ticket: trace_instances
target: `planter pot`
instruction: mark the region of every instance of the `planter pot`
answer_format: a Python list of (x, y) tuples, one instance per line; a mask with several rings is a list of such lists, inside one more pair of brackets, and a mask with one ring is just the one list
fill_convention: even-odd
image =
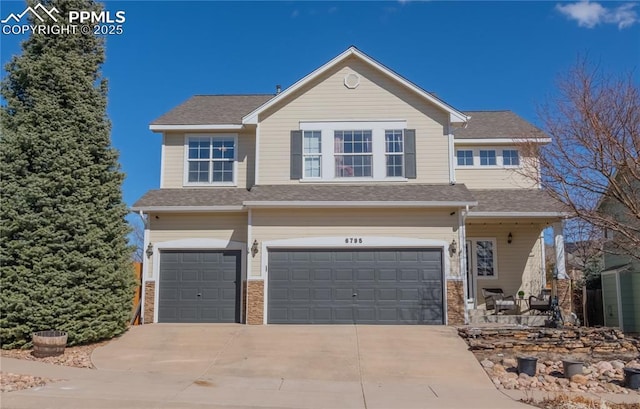
[(41, 331), (33, 333), (32, 337), (33, 349), (33, 355), (37, 357), (42, 357), (55, 356), (63, 354), (66, 347), (67, 339), (67, 332), (59, 331), (49, 330), (51, 331)]
[(536, 375), (537, 358), (533, 357), (517, 357), (517, 368), (518, 374), (524, 373), (532, 377)]
[(640, 389), (640, 368), (625, 367), (623, 368), (624, 374), (624, 384), (627, 388), (634, 389)]
[(578, 374), (582, 375), (584, 363), (580, 361), (568, 360), (563, 360), (563, 372), (565, 378), (569, 379), (575, 375)]

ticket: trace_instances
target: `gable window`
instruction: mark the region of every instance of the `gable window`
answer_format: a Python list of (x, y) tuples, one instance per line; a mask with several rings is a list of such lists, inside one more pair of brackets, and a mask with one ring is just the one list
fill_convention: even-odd
[(470, 253), (467, 260), (468, 264), (472, 267), (477, 277), (482, 278), (497, 278), (497, 267), (496, 240), (493, 238), (476, 238), (468, 240)]
[(404, 151), (403, 130), (386, 130), (385, 133), (386, 172), (386, 177), (404, 177)]
[(503, 165), (506, 166), (519, 166), (520, 163), (519, 158), (519, 154), (517, 150), (506, 150), (506, 149), (502, 151), (503, 161)]
[(304, 131), (303, 136), (303, 149), (304, 171), (304, 178), (321, 178), (321, 131)]
[(497, 165), (496, 155), (496, 151), (494, 150), (481, 150), (479, 151), (480, 161), (480, 165), (483, 166), (493, 166)]
[(346, 177), (372, 177), (372, 134), (370, 130), (355, 130), (353, 131), (334, 131), (335, 176), (339, 178)]
[(192, 184), (233, 184), (235, 180), (236, 138), (232, 136), (193, 136), (187, 138), (187, 169), (186, 182)]
[(456, 154), (457, 156), (457, 162), (458, 166), (473, 166), (473, 150), (457, 150)]

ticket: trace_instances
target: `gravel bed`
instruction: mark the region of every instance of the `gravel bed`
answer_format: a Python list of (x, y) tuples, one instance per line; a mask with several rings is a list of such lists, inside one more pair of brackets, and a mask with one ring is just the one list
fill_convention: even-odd
[[(50, 364), (81, 368), (95, 369), (90, 357), (95, 348), (105, 345), (110, 341), (104, 341), (102, 342), (65, 348), (65, 352), (58, 356), (39, 358), (34, 356), (31, 349), (0, 350), (0, 356), (4, 358), (11, 358), (42, 362)], [(8, 392), (42, 386), (47, 383), (57, 381), (52, 379), (38, 377), (29, 375), (0, 372), (1, 392)]]

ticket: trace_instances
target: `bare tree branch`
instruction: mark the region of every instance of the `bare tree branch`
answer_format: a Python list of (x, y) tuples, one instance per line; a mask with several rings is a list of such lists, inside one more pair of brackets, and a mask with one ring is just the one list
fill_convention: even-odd
[(525, 175), (535, 180), (541, 176), (543, 185), (553, 198), (565, 206), (577, 218), (605, 231), (613, 232), (613, 238), (606, 249), (640, 259), (640, 93), (632, 75), (615, 76), (606, 74), (598, 67), (592, 67), (586, 59), (578, 59), (576, 66), (558, 80), (558, 96), (540, 107), (539, 112), (545, 131), (552, 139), (552, 143), (541, 148), (534, 143), (523, 142), (524, 150), (538, 159)]

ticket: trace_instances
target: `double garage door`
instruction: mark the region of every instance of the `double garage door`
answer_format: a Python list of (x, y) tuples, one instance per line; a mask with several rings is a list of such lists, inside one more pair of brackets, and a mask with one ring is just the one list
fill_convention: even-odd
[(317, 250), (270, 250), (268, 270), (268, 323), (324, 324), (444, 324), (443, 306), (442, 253), (439, 249)]
[[(269, 249), (267, 307), (268, 322), (276, 324), (444, 324), (442, 251), (437, 249), (388, 249), (328, 250)], [(240, 322), (241, 251), (162, 251), (160, 257), (160, 270), (158, 312), (158, 322)]]

